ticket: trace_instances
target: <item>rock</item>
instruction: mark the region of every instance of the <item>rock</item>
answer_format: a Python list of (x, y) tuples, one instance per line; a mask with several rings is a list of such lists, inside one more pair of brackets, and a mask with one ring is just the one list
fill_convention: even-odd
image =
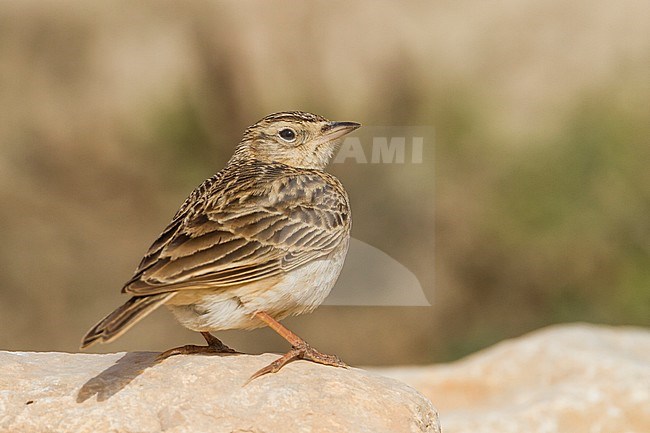
[(268, 375), (243, 386), (250, 374), (275, 359), (276, 355), (180, 356), (155, 364), (156, 353), (143, 352), (100, 355), (49, 353), (0, 352), (0, 432), (174, 432), (440, 432), (437, 415), (430, 402), (398, 379), (416, 388), (439, 406), (444, 433), (562, 433), (650, 433), (650, 330), (586, 325), (561, 325), (542, 330), (497, 345), (455, 363), (434, 366), (371, 369), (388, 378), (357, 369), (338, 369), (305, 362), (292, 363), (276, 375)]
[(155, 362), (156, 353), (142, 352), (99, 355), (91, 354), (0, 352), (0, 433), (62, 432), (249, 432), (261, 433), (280, 432), (440, 432), (436, 412), (428, 400), (405, 384), (354, 368), (340, 369), (302, 361), (292, 363), (276, 374), (261, 377), (244, 386), (247, 379), (252, 373), (275, 359), (278, 355), (184, 356), (172, 357), (159, 364)]
[(379, 373), (410, 384), (437, 404), (444, 433), (507, 433), (511, 432), (542, 433), (566, 432), (577, 433), (650, 433), (650, 331), (643, 329), (610, 327), (589, 325), (564, 325), (551, 327), (513, 340), (503, 342), (458, 362), (441, 366), (374, 369)]

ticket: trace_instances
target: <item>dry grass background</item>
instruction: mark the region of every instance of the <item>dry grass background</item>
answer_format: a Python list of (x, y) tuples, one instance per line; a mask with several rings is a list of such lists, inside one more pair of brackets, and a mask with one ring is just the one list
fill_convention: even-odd
[[(0, 1), (0, 349), (75, 351), (86, 328), (125, 299), (119, 293), (141, 256), (192, 188), (223, 165), (244, 128), (270, 111), (302, 109), (370, 125), (431, 125), (423, 165), (336, 164), (332, 169), (350, 191), (355, 221), (353, 236), (385, 251), (417, 274), (433, 306), (426, 308), (326, 307), (286, 322), (321, 350), (337, 353), (348, 362), (368, 364), (419, 363), (452, 359), (497, 341), (551, 323), (580, 320), (650, 326), (650, 109), (650, 35), (648, 2), (588, 0), (389, 2), (179, 2)], [(101, 351), (158, 350), (199, 340), (162, 310)], [(285, 344), (269, 331), (223, 333), (225, 341), (243, 351), (285, 350)]]

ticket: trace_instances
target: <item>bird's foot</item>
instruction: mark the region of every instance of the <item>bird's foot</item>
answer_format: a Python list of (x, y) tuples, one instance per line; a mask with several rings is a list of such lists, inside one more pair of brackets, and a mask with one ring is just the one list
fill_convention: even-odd
[(207, 346), (187, 345), (170, 349), (158, 355), (157, 360), (161, 361), (171, 356), (178, 355), (201, 354), (234, 354), (239, 353), (223, 343), (217, 338), (207, 332), (200, 332), (203, 336), (208, 344)]
[(259, 370), (250, 377), (246, 383), (248, 383), (257, 378), (268, 373), (276, 373), (284, 366), (289, 363), (296, 360), (302, 359), (325, 365), (347, 368), (348, 367), (338, 356), (324, 354), (313, 348), (305, 342), (293, 347), (290, 351), (267, 366)]

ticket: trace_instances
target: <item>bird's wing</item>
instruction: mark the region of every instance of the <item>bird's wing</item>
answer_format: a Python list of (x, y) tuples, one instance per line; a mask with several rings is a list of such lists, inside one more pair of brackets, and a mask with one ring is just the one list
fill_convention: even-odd
[(146, 295), (186, 289), (215, 288), (244, 284), (287, 272), (333, 251), (348, 235), (350, 227), (349, 207), (346, 193), (336, 178), (320, 171), (294, 170), (267, 164), (263, 166), (237, 170), (233, 173), (207, 181), (193, 192), (171, 223), (149, 249), (132, 279), (125, 286), (123, 291), (136, 295)]

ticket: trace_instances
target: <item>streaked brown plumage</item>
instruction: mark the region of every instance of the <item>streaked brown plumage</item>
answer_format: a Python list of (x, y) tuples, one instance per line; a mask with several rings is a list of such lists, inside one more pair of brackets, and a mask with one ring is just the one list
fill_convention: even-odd
[(285, 317), (312, 311), (324, 300), (338, 277), (348, 246), (351, 221), (347, 194), (338, 180), (323, 170), (344, 135), (361, 125), (351, 122), (331, 122), (319, 116), (302, 112), (281, 112), (266, 117), (247, 129), (233, 156), (224, 169), (195, 189), (183, 204), (167, 227), (149, 249), (132, 277), (121, 291), (133, 295), (131, 299), (93, 327), (82, 340), (82, 347), (114, 340), (160, 305), (168, 306), (184, 326), (202, 333), (209, 346), (186, 346), (165, 352), (162, 357), (183, 353), (233, 352), (208, 332), (229, 329), (251, 329), (268, 325), (290, 342), (294, 348), (287, 355), (256, 373), (253, 377), (278, 370), (293, 359), (303, 358), (330, 365), (343, 365), (338, 358), (319, 353), (277, 322)]

